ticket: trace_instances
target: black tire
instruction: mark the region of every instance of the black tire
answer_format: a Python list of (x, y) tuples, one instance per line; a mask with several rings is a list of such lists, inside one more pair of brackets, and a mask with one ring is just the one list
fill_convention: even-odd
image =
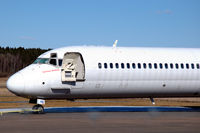
[(44, 114), (44, 107), (43, 106), (38, 104), (39, 105), (34, 105), (32, 109), (33, 111), (32, 110), (33, 114)]

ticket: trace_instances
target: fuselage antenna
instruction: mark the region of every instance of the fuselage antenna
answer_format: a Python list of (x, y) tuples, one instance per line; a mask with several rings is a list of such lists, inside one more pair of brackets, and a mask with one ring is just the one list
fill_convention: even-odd
[(117, 46), (118, 40), (115, 40), (114, 45), (113, 43), (113, 48), (115, 48)]

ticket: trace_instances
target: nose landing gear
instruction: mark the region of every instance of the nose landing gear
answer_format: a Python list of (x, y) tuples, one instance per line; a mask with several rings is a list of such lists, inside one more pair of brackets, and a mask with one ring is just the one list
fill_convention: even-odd
[(33, 114), (44, 114), (44, 107), (42, 105), (38, 104), (36, 105), (34, 105), (32, 109)]
[(44, 114), (45, 113), (44, 110), (44, 106), (43, 108), (42, 104), (45, 104), (45, 100), (41, 99), (30, 99), (29, 103), (32, 103), (37, 104), (33, 106), (32, 109), (32, 113), (35, 114)]

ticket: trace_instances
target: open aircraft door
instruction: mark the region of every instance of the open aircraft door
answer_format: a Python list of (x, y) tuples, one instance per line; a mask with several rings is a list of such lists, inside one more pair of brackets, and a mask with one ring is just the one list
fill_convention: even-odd
[(62, 78), (62, 82), (69, 82), (84, 81), (85, 79), (85, 67), (83, 59), (81, 54), (77, 52), (67, 52), (66, 54), (65, 52), (63, 59), (61, 72)]

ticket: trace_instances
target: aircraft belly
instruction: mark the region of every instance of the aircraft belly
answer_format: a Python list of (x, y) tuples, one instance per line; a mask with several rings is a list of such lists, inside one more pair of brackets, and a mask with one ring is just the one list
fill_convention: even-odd
[(200, 94), (200, 82), (198, 81), (186, 81), (182, 80), (180, 81), (126, 81), (118, 82), (114, 81), (104, 82), (86, 82), (83, 87), (84, 88), (78, 89), (71, 89), (70, 94), (70, 96), (81, 97), (94, 97), (92, 98), (98, 97), (96, 98), (105, 97), (152, 97), (150, 96), (156, 97), (187, 96), (199, 96)]

